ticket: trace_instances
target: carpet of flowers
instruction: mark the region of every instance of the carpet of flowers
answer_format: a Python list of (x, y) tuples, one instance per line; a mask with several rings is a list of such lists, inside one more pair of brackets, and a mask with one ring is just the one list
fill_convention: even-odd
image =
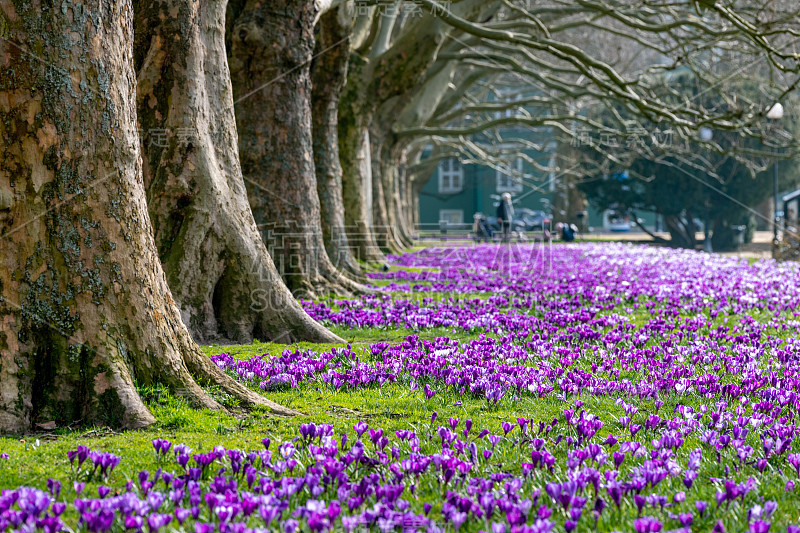
[[(142, 472), (123, 486), (100, 485), (96, 494), (84, 492), (85, 483), (105, 482), (121, 457), (82, 446), (68, 453), (74, 472), (67, 485), (49, 479), (46, 490), (22, 487), (0, 495), (0, 530), (186, 531), (483, 531), (493, 533), (583, 531), (800, 532), (800, 339), (800, 270), (793, 265), (746, 261), (699, 253), (620, 245), (542, 246), (482, 246), (424, 250), (393, 259), (402, 268), (372, 276), (384, 280), (379, 295), (303, 303), (310, 314), (327, 325), (411, 330), (404, 342), (316, 351), (287, 350), (281, 355), (238, 360), (227, 353), (212, 357), (218, 365), (242, 381), (267, 392), (322, 387), (345, 394), (368, 388), (404, 394), (428, 407), (431, 415), (391, 434), (363, 420), (344, 433), (325, 423), (299, 425), (295, 439), (278, 443), (266, 438), (246, 451), (218, 447), (204, 454), (161, 438), (152, 442), (159, 470)], [(484, 428), (465, 418), (439, 419), (435, 408), (446, 403), (478, 405), (484, 413), (525, 405), (513, 418)], [(423, 338), (429, 328), (448, 328), (451, 337)]]

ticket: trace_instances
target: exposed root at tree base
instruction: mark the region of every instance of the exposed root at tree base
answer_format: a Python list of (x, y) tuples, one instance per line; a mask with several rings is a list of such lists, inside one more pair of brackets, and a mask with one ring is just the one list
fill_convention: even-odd
[(235, 380), (218, 367), (208, 358), (201, 354), (193, 353), (183, 358), (189, 369), (195, 377), (220, 387), (223, 392), (237, 399), (244, 407), (252, 407), (259, 406), (265, 408), (270, 414), (285, 416), (294, 416), (299, 414), (298, 412), (280, 405), (268, 399)]
[(378, 291), (351, 279), (341, 272), (336, 270), (321, 273), (312, 280), (304, 279), (300, 287), (295, 289), (293, 294), (296, 298), (310, 300), (319, 299), (329, 297), (351, 297), (359, 295), (363, 295), (376, 294)]

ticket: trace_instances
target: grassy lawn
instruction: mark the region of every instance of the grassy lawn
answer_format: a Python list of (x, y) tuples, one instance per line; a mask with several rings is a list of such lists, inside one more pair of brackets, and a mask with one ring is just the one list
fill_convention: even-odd
[[(188, 445), (197, 453), (207, 452), (217, 446), (247, 450), (256, 448), (265, 436), (277, 443), (293, 440), (300, 425), (309, 422), (332, 424), (336, 433), (351, 432), (355, 423), (365, 421), (390, 435), (399, 430), (413, 429), (421, 434), (432, 433), (431, 413), (437, 412), (439, 422), (452, 418), (472, 420), (475, 428), (488, 428), (492, 433), (503, 434), (502, 423), (522, 417), (531, 419), (531, 426), (562, 417), (564, 408), (572, 404), (551, 395), (541, 398), (507, 396), (491, 408), (483, 398), (458, 395), (446, 388), (431, 399), (426, 399), (420, 388), (411, 392), (405, 383), (355, 390), (335, 390), (320, 382), (304, 384), (296, 389), (265, 393), (268, 398), (303, 413), (294, 418), (273, 417), (259, 410), (246, 412), (212, 389), (222, 403), (230, 408), (230, 413), (193, 409), (161, 387), (139, 389), (158, 422), (146, 430), (117, 432), (104, 428), (59, 429), (22, 438), (0, 438), (0, 449), (11, 456), (0, 462), (0, 488), (11, 488), (23, 485), (45, 488), (49, 477), (68, 481), (73, 474), (66, 452), (81, 445), (117, 454), (124, 460), (107, 480), (88, 482), (86, 491), (93, 494), (101, 484), (119, 488), (145, 470), (154, 471), (164, 464), (157, 459), (151, 444), (153, 439), (164, 439)], [(243, 359), (263, 354), (276, 355), (288, 350), (314, 350), (320, 352), (346, 346), (337, 344), (316, 345), (307, 343), (287, 345), (256, 342), (248, 345), (202, 347), (209, 356), (224, 352)], [(430, 340), (446, 334), (453, 338), (452, 331), (432, 330), (421, 332), (377, 329), (347, 330), (333, 328), (336, 333), (348, 339), (356, 350), (365, 349), (372, 342), (399, 342), (408, 335), (417, 334)], [(616, 398), (582, 396), (583, 408), (604, 420), (618, 421), (621, 413)], [(498, 456), (494, 468), (519, 475), (524, 458), (511, 451)], [(661, 408), (662, 413), (672, 412), (678, 404), (700, 410), (705, 400), (696, 396), (669, 399)], [(635, 508), (624, 508), (615, 515), (608, 515), (603, 530), (611, 531), (615, 520), (626, 521), (636, 517)], [(772, 486), (762, 488), (780, 495), (790, 477), (776, 470)], [(601, 441), (608, 435), (624, 432), (619, 422), (606, 425), (594, 440)], [(709, 476), (725, 477), (725, 466), (721, 461), (704, 472)], [(422, 492), (417, 507), (424, 501), (436, 502), (441, 495), (431, 488), (431, 492)], [(681, 490), (680, 480), (675, 479), (662, 486), (667, 493)], [(642, 412), (655, 411), (654, 401), (635, 401)], [(713, 502), (715, 486), (709, 486), (698, 496)], [(648, 318), (642, 311), (632, 315), (634, 323), (642, 324)], [(434, 453), (438, 444), (434, 439), (423, 444), (423, 449)], [(683, 446), (684, 451), (692, 449), (700, 443), (695, 438)], [(720, 324), (735, 321), (736, 317), (719, 318)], [(635, 371), (622, 376), (631, 379), (641, 377)], [(459, 340), (470, 340), (478, 336), (461, 334)], [(556, 466), (566, 458), (566, 454), (557, 454)], [(637, 436), (648, 438), (645, 431)]]
[[(198, 452), (207, 451), (217, 445), (233, 448), (250, 449), (259, 444), (262, 438), (269, 436), (277, 442), (295, 437), (300, 424), (311, 421), (330, 423), (338, 430), (352, 430), (352, 425), (361, 420), (368, 420), (376, 426), (393, 431), (429, 419), (432, 410), (438, 410), (442, 417), (474, 417), (477, 427), (485, 417), (486, 423), (499, 427), (500, 421), (515, 418), (520, 409), (510, 404), (498, 410), (486, 411), (479, 402), (456, 407), (439, 397), (427, 402), (420, 391), (415, 394), (402, 391), (400, 387), (361, 389), (351, 392), (333, 391), (327, 386), (305, 385), (292, 391), (264, 393), (269, 399), (301, 412), (302, 416), (290, 419), (270, 416), (258, 410), (246, 412), (211, 388), (219, 401), (230, 409), (229, 413), (192, 409), (183, 400), (172, 396), (166, 388), (140, 388), (140, 393), (158, 421), (153, 427), (137, 431), (115, 432), (107, 428), (83, 427), (73, 430), (64, 428), (18, 437), (0, 437), (0, 451), (8, 453), (11, 458), (0, 461), (0, 488), (11, 488), (22, 485), (44, 488), (48, 477), (69, 479), (71, 470), (65, 453), (81, 444), (121, 455), (125, 458), (107, 484), (122, 483), (133, 478), (141, 470), (158, 468), (151, 441), (157, 438), (167, 438), (176, 443), (185, 443)], [(242, 359), (265, 354), (276, 355), (288, 350), (313, 350), (318, 352), (347, 346), (343, 344), (323, 344), (299, 343), (291, 345), (255, 342), (248, 345), (222, 346), (202, 346), (203, 351), (210, 356), (225, 352)], [(407, 336), (418, 332), (407, 330), (362, 329), (350, 330), (334, 327), (333, 331), (350, 342), (354, 349), (365, 349), (373, 342), (400, 342)], [(451, 330), (433, 329), (421, 333), (420, 337), (432, 339), (444, 335), (465, 340), (478, 335), (453, 335)]]
[[(770, 343), (791, 343), (798, 329), (794, 310), (773, 311), (761, 305), (741, 311), (734, 303), (687, 310), (666, 301), (639, 295), (599, 309), (591, 316), (577, 319), (567, 312), (554, 318), (549, 305), (498, 309), (496, 317), (513, 315), (541, 321), (540, 331), (548, 330), (547, 320), (567, 320), (550, 328), (551, 343), (540, 339), (533, 349), (528, 333), (501, 337), (496, 349), (524, 357), (503, 362), (521, 369), (556, 368), (555, 391), (539, 395), (509, 387), (498, 401), (489, 401), (482, 388), (473, 393), (440, 378), (413, 377), (401, 368), (394, 381), (355, 387), (332, 385), (325, 372), (342, 372), (356, 361), (377, 367), (389, 361), (387, 352), (373, 352), (369, 346), (378, 343), (396, 347), (411, 337), (434, 344), (444, 336), (460, 348), (501, 336), (478, 328), (441, 327), (413, 330), (390, 324), (375, 328), (330, 328), (347, 343), (278, 345), (259, 341), (248, 345), (201, 347), (211, 357), (224, 352), (240, 362), (262, 357), (269, 363), (285, 354), (313, 352), (313, 359), (351, 349), (351, 358), (343, 362), (335, 357), (294, 388), (258, 389), (258, 379), (249, 383), (268, 398), (301, 413), (293, 418), (274, 417), (261, 410), (245, 411), (218, 390), (208, 390), (229, 412), (197, 411), (159, 385), (139, 390), (158, 423), (141, 431), (114, 432), (106, 428), (60, 428), (20, 437), (0, 437), (0, 451), (9, 455), (0, 461), (0, 488), (9, 489), (23, 485), (46, 489), (48, 478), (87, 481), (86, 494), (96, 495), (101, 485), (120, 491), (142, 471), (181, 471), (171, 459), (158, 458), (151, 443), (155, 438), (188, 445), (197, 455), (220, 447), (250, 451), (262, 449), (261, 440), (268, 437), (276, 454), (281, 443), (295, 442), (301, 467), (314, 463), (297, 438), (302, 424), (331, 424), (335, 435), (349, 434), (352, 443), (354, 426), (361, 421), (384, 431), (393, 454), (412, 453), (394, 434), (412, 429), (419, 438), (419, 453), (433, 457), (443, 451), (442, 424), (462, 432), (468, 419), (474, 428), (463, 442), (477, 444), (471, 475), (510, 476), (522, 480), (520, 494), (548, 507), (556, 524), (568, 523), (574, 516), (543, 494), (550, 483), (576, 477), (575, 455), (585, 444), (574, 415), (603, 422), (589, 441), (603, 446), (595, 464), (599, 475), (613, 476), (600, 484), (637, 477), (640, 469), (684, 466), (699, 449), (704, 458), (692, 490), (681, 474), (668, 477), (646, 490), (650, 504), (625, 496), (618, 507), (611, 504), (606, 488), (592, 494), (579, 530), (615, 531), (631, 529), (631, 524), (647, 513), (658, 515), (665, 529), (678, 527), (678, 513), (695, 512), (691, 527), (696, 531), (711, 531), (718, 519), (735, 526), (727, 531), (747, 531), (755, 508), (776, 501), (778, 511), (770, 511), (774, 532), (799, 521), (797, 493), (786, 487), (799, 480), (783, 456), (769, 455), (756, 465), (765, 437), (754, 428), (733, 446), (709, 446), (708, 428), (728, 435), (735, 416), (723, 425), (687, 428), (700, 413), (705, 417), (733, 398), (707, 396), (694, 390), (641, 397), (629, 393), (593, 394), (586, 388), (572, 393), (568, 380), (601, 379), (621, 383), (656, 383), (662, 376), (648, 361), (621, 358), (611, 366), (603, 366), (611, 353), (654, 353), (665, 346), (677, 353), (690, 353), (698, 338), (715, 344), (716, 352), (736, 350), (744, 343), (758, 348)], [(470, 494), (465, 481), (459, 487), (429, 474), (414, 479), (412, 495), (407, 496), (409, 512), (436, 517), (449, 512), (444, 502), (454, 494)], [(106, 480), (75, 473), (66, 454), (81, 445), (119, 455), (123, 460)], [(722, 367), (715, 358), (690, 360), (694, 376), (716, 376), (719, 386), (739, 386), (741, 369)], [(534, 428), (555, 458), (550, 469), (528, 469)], [(718, 506), (714, 502), (730, 483), (746, 484), (752, 481), (754, 497)], [(789, 366), (776, 368), (772, 358), (756, 357), (750, 362), (749, 372), (790, 376)], [(492, 293), (474, 293), (452, 300), (465, 311), (492, 298)], [(490, 527), (478, 520), (468, 520), (459, 531), (486, 531)], [(685, 435), (674, 449), (657, 444), (664, 435)], [(475, 439), (475, 434), (484, 428), (499, 439), (496, 445)], [(790, 405), (772, 413), (788, 424), (795, 418)], [(374, 466), (347, 471), (354, 478), (385, 470)], [(608, 511), (588, 515), (595, 498), (605, 499)], [(519, 427), (508, 426), (523, 418), (532, 432), (522, 439)], [(79, 523), (73, 508), (64, 515), (66, 523)], [(318, 497), (326, 502), (338, 497), (330, 488)], [(624, 452), (622, 466), (610, 465), (617, 451)], [(415, 300), (417, 305), (436, 307), (436, 301)], [(649, 428), (645, 421), (655, 415), (661, 422)], [(694, 502), (708, 503), (708, 509), (699, 513)], [(631, 407), (637, 431), (625, 415)], [(415, 295), (392, 292), (398, 301)], [(623, 440), (644, 448), (622, 448)], [(75, 497), (74, 489), (67, 485), (66, 496)], [(735, 411), (735, 402), (719, 411)], [(620, 444), (609, 443), (608, 436), (616, 436)], [(663, 352), (655, 359), (673, 360)], [(447, 299), (447, 294), (424, 294)], [(738, 416), (752, 411), (739, 408)]]

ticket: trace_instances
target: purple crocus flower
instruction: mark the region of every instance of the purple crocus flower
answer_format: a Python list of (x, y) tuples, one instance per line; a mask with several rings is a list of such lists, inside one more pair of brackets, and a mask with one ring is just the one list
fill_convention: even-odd
[(173, 444), (169, 440), (163, 439), (153, 439), (152, 444), (157, 456), (165, 456), (169, 451)]
[(634, 520), (634, 530), (638, 533), (656, 533), (660, 532), (663, 526), (661, 522), (652, 517), (646, 516)]
[(53, 478), (48, 478), (46, 484), (47, 482), (47, 487), (50, 494), (54, 499), (58, 499), (61, 491), (62, 485), (60, 481), (52, 479)]
[(704, 501), (700, 500), (695, 502), (695, 506), (698, 512), (701, 517), (703, 516), (705, 512), (707, 507), (707, 503)]

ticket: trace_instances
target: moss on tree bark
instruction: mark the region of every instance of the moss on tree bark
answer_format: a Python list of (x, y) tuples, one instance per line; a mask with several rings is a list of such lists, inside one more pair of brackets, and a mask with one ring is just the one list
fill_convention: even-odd
[(133, 21), (131, 0), (66, 5), (57, 10), (22, 1), (1, 0), (0, 14), (4, 35), (0, 50), (0, 188), (9, 200), (0, 214), (0, 380), (0, 431), (24, 431), (48, 421), (94, 423), (137, 428), (155, 421), (138, 396), (134, 384), (164, 383), (198, 407), (221, 408), (197, 383), (194, 378), (215, 382), (247, 404), (264, 404), (278, 412), (292, 413), (230, 379), (198, 349), (181, 320), (156, 253), (142, 179), (135, 106), (136, 82), (132, 66)]

